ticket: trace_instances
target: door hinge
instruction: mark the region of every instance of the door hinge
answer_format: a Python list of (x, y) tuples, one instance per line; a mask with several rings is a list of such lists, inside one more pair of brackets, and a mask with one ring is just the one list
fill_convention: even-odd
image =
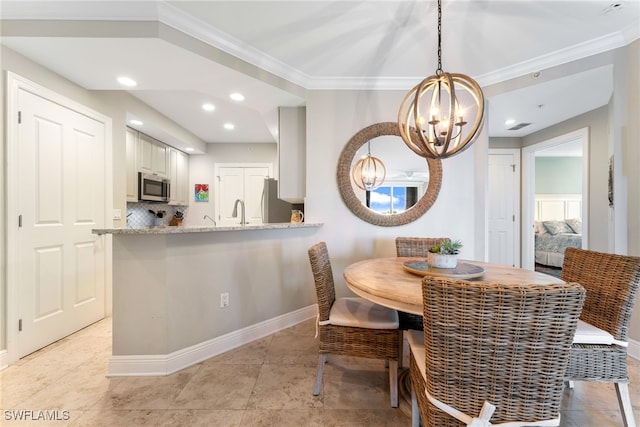
[(19, 332), (22, 331), (22, 319), (19, 319), (18, 322), (18, 330)]
[(516, 165), (514, 164), (512, 164), (511, 166), (512, 168), (512, 170), (515, 174), (516, 169)]
[(21, 111), (18, 111), (18, 124), (21, 124)]
[(20, 229), (22, 226), (22, 216), (20, 213), (18, 220), (18, 225)]
[(512, 221), (515, 222), (515, 215), (512, 215)]

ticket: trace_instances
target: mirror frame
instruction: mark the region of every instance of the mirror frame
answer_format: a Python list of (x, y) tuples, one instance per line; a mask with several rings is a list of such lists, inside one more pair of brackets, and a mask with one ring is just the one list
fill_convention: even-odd
[[(380, 226), (398, 226), (410, 223), (421, 217), (434, 203), (441, 189), (442, 177), (442, 160), (426, 159), (429, 175), (429, 183), (425, 192), (416, 204), (402, 213), (387, 215), (377, 213), (363, 205), (354, 192), (351, 180), (351, 168), (354, 156), (360, 147), (374, 138), (389, 135), (401, 138), (397, 122), (381, 122), (369, 126), (359, 131), (347, 142), (340, 155), (337, 170), (337, 181), (340, 194), (345, 204), (356, 216), (369, 223)], [(417, 155), (413, 152), (408, 150), (409, 155)]]

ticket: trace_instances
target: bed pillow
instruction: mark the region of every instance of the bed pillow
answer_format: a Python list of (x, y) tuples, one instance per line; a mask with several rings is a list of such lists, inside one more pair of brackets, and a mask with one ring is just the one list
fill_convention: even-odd
[(566, 219), (565, 222), (570, 226), (574, 233), (579, 234), (583, 233), (582, 232), (582, 225), (581, 220), (577, 218), (572, 218), (574, 219)]
[(555, 235), (561, 233), (569, 233), (573, 234), (574, 232), (572, 228), (564, 221), (543, 221), (543, 224), (550, 234)]
[(541, 221), (534, 221), (534, 233), (539, 235), (546, 234), (547, 234), (547, 230), (544, 226)]

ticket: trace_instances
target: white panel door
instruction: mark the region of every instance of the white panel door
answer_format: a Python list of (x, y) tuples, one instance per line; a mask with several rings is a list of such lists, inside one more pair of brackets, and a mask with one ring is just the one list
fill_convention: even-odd
[(245, 202), (247, 211), (246, 216), (247, 222), (252, 225), (262, 225), (262, 201), (265, 179), (269, 177), (269, 171), (267, 167), (252, 167), (250, 168), (245, 168)]
[(238, 199), (244, 199), (244, 169), (240, 167), (225, 167), (219, 169), (219, 178), (218, 182), (217, 195), (218, 225), (233, 226), (240, 225), (240, 209), (236, 218), (232, 216), (235, 201)]
[(489, 177), (489, 212), (488, 216), (489, 252), (489, 262), (513, 266), (519, 266), (519, 255), (518, 240), (516, 236), (517, 225), (516, 221), (517, 205), (519, 201), (516, 197), (518, 185), (517, 173), (518, 172), (516, 155), (509, 153), (503, 154), (489, 154)]
[(270, 172), (269, 167), (260, 167), (262, 166), (250, 167), (237, 166), (239, 167), (220, 167), (218, 170), (219, 174), (218, 187), (216, 190), (217, 197), (218, 221), (218, 225), (240, 225), (241, 219), (241, 209), (238, 205), (237, 217), (233, 217), (232, 214), (235, 203), (238, 199), (243, 201), (245, 206), (245, 219), (248, 225), (258, 225), (262, 224), (261, 208), (262, 202), (262, 194), (264, 187), (264, 179), (268, 177)]
[(19, 305), (18, 310), (22, 330), (18, 333), (18, 358), (28, 354), (103, 318), (105, 314), (105, 279), (104, 248), (101, 238), (91, 233), (92, 228), (103, 228), (105, 223), (104, 124), (20, 88), (18, 92), (18, 106), (22, 119), (18, 127), (18, 188), (17, 203), (21, 218), (17, 241)]

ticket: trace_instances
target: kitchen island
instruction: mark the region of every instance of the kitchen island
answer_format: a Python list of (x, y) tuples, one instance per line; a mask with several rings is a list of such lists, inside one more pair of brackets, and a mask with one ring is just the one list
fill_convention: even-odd
[[(112, 356), (109, 366), (109, 375), (165, 375), (315, 316), (315, 292), (306, 250), (319, 240), (318, 233), (321, 223), (274, 224), (222, 227), (155, 227), (135, 229), (94, 229), (93, 233), (112, 240), (113, 334)], [(223, 301), (228, 301), (228, 306), (221, 307)]]

